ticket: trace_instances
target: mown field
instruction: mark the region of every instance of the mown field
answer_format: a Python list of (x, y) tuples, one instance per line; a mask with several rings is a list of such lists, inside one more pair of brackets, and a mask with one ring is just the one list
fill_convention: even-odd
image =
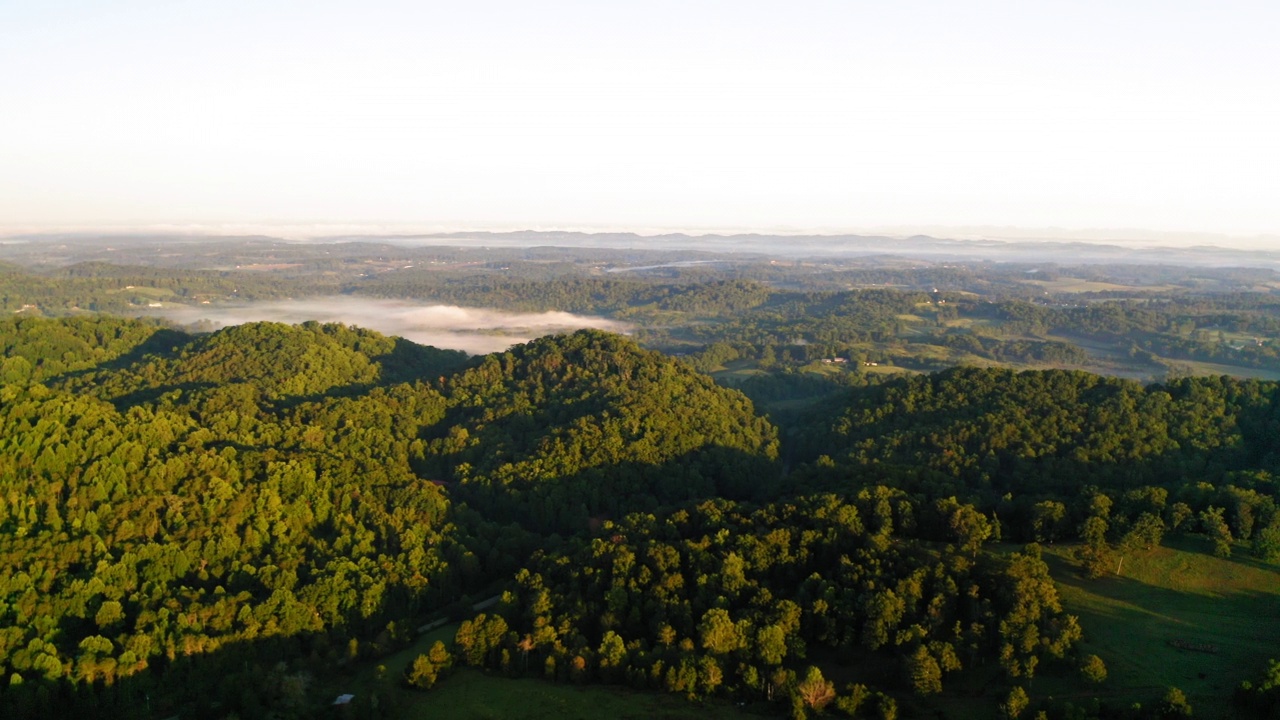
[[(1243, 555), (1224, 560), (1208, 554), (1207, 542), (1199, 538), (1176, 538), (1153, 550), (1125, 556), (1119, 573), (1091, 581), (1078, 574), (1066, 547), (1047, 548), (1044, 555), (1059, 586), (1065, 610), (1078, 616), (1086, 634), (1080, 651), (1099, 655), (1107, 665), (1108, 679), (1091, 694), (1127, 707), (1135, 702), (1149, 702), (1171, 685), (1185, 691), (1198, 718), (1227, 717), (1225, 702), (1241, 681), (1256, 678), (1269, 658), (1280, 656), (1280, 569)], [(1067, 683), (1047, 676), (1033, 685), (1033, 697), (1062, 696)], [(1200, 649), (1181, 649), (1178, 643)]]
[(458, 673), (428, 692), (419, 694), (398, 717), (415, 720), (506, 720), (510, 718), (523, 718), (553, 720), (593, 720), (601, 718), (612, 720), (642, 720), (652, 718), (689, 719), (754, 717), (725, 700), (717, 699), (693, 703), (678, 695), (638, 693), (622, 688), (602, 685), (580, 686), (556, 684), (535, 679), (512, 679), (490, 676), (476, 670), (469, 669)]
[(533, 677), (513, 679), (468, 668), (456, 670), (428, 691), (407, 688), (402, 679), (405, 670), (419, 654), (424, 654), (437, 639), (450, 644), (458, 628), (458, 623), (446, 625), (423, 635), (409, 647), (375, 662), (362, 665), (358, 673), (344, 684), (332, 688), (333, 694), (352, 693), (359, 697), (377, 694), (391, 704), (391, 716), (405, 720), (505, 720), (509, 718), (563, 720), (608, 718), (612, 720), (639, 720), (649, 718), (694, 719), (737, 718), (757, 716), (727, 700), (717, 699), (694, 703), (678, 695), (635, 692), (623, 687), (596, 685), (581, 686), (548, 682)]
[(1253, 368), (1231, 365), (1179, 359), (1169, 359), (1169, 363), (1184, 367), (1193, 375), (1227, 375), (1233, 377), (1273, 381), (1280, 380), (1280, 372), (1263, 368)]
[(1087, 280), (1081, 278), (1062, 277), (1050, 280), (1029, 279), (1021, 282), (1025, 284), (1043, 288), (1046, 292), (1055, 293), (1121, 292), (1166, 292), (1178, 289), (1175, 285), (1164, 284), (1160, 285), (1131, 285)]

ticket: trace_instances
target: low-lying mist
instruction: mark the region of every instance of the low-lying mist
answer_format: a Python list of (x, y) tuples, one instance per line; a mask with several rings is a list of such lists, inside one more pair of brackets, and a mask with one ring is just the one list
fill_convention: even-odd
[(627, 333), (628, 324), (597, 317), (577, 315), (566, 312), (521, 313), (481, 308), (416, 304), (406, 301), (348, 297), (330, 297), (233, 305), (215, 305), (164, 309), (157, 314), (184, 325), (202, 323), (220, 327), (258, 321), (275, 321), (295, 324), (307, 321), (336, 322), (368, 328), (389, 335), (400, 336), (417, 343), (475, 354), (495, 352), (545, 335), (588, 328)]

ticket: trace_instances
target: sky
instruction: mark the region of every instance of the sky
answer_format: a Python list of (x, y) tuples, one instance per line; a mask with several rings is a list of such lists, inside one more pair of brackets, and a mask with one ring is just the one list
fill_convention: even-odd
[(891, 228), (1140, 229), (1169, 232), (1280, 236), (1280, 2), (1262, 1), (806, 1), (360, 2), (241, 0), (0, 0), (0, 228), (282, 226), (472, 229), (561, 228), (653, 230), (856, 231)]

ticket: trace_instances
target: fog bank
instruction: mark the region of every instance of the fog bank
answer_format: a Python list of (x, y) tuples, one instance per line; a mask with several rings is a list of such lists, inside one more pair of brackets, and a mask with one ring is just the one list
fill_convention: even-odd
[(205, 322), (220, 327), (258, 321), (274, 321), (295, 324), (310, 320), (336, 322), (368, 328), (389, 335), (400, 336), (417, 343), (475, 354), (495, 352), (546, 335), (588, 328), (627, 333), (627, 324), (598, 317), (577, 315), (565, 312), (522, 313), (480, 308), (416, 304), (408, 301), (347, 297), (331, 297), (232, 305), (209, 305), (196, 307), (168, 308), (156, 314), (184, 325)]

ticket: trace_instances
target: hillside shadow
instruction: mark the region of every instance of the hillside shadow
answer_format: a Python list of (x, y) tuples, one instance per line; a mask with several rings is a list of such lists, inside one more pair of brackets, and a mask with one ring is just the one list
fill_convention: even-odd
[(521, 479), (503, 483), (487, 478), (451, 479), (445, 484), (452, 499), (465, 504), (495, 523), (515, 523), (527, 530), (543, 533), (570, 534), (585, 532), (602, 519), (618, 518), (633, 512), (661, 514), (678, 506), (709, 499), (754, 500), (774, 494), (781, 483), (779, 465), (765, 456), (712, 444), (660, 463), (633, 461), (590, 467), (570, 474), (544, 479)]
[(188, 395), (213, 388), (220, 384), (212, 382), (200, 382), (192, 381), (153, 387), (144, 388), (112, 397), (108, 400), (120, 413), (124, 413), (134, 406), (153, 404), (166, 394), (180, 392), (184, 395)]
[[(380, 366), (379, 378), (373, 382), (339, 383), (320, 392), (262, 398), (263, 408), (275, 411), (288, 411), (306, 403), (321, 402), (329, 399), (355, 397), (366, 394), (375, 389), (420, 381), (434, 385), (471, 364), (475, 360), (464, 352), (419, 345), (397, 337), (390, 352), (368, 357)], [(90, 373), (127, 370), (147, 360), (172, 358), (177, 347), (169, 343), (180, 341), (187, 342), (191, 337), (177, 331), (164, 330), (162, 338), (153, 337), (127, 354), (96, 367), (59, 376), (58, 380), (71, 382)], [(109, 401), (122, 413), (135, 406), (154, 403), (166, 394), (179, 391), (185, 395), (219, 387), (236, 384), (245, 380), (233, 377), (225, 381), (210, 381), (192, 380), (145, 387), (114, 396)], [(287, 374), (291, 368), (283, 367), (280, 371)]]
[[(342, 629), (227, 643), (213, 652), (185, 655), (180, 635), (172, 658), (163, 653), (149, 658), (150, 666), (142, 672), (107, 683), (40, 678), (36, 672), (24, 672), (22, 683), (11, 685), (0, 678), (0, 717), (16, 720), (71, 717), (93, 720), (150, 720), (175, 717), (214, 720), (220, 718), (330, 718), (395, 717), (402, 667), (377, 668), (379, 662), (404, 646), (402, 642), (372, 650), (355, 665), (347, 660), (350, 646)], [(720, 446), (708, 446), (659, 463), (629, 462), (597, 467), (543, 481), (491, 487), (472, 483), (454, 483), (447, 488), (456, 501), (449, 521), (468, 528), (465, 543), (480, 559), (481, 573), (459, 585), (462, 592), (481, 592), (492, 579), (509, 575), (537, 548), (557, 544), (557, 533), (583, 536), (601, 531), (600, 521), (638, 511), (665, 513), (683, 505), (717, 497), (746, 498), (769, 492), (778, 475), (776, 464), (758, 455)], [(67, 620), (65, 632), (91, 633), (88, 620)], [(357, 696), (349, 706), (333, 706), (334, 698), (348, 692)], [(353, 617), (346, 627), (371, 626), (369, 620)], [(444, 612), (452, 606), (436, 602), (433, 609)], [(369, 647), (362, 635), (359, 647)]]
[(146, 340), (127, 353), (97, 367), (103, 370), (118, 370), (126, 368), (149, 356), (158, 356), (167, 357), (172, 356), (179, 347), (189, 342), (193, 338), (190, 334), (171, 328), (161, 328)]
[(357, 397), (379, 388), (387, 388), (406, 383), (422, 382), (438, 388), (443, 381), (476, 363), (477, 358), (460, 351), (442, 349), (431, 346), (420, 345), (396, 336), (392, 352), (369, 356), (372, 361), (379, 363), (381, 369), (377, 380), (373, 382), (336, 385), (322, 392), (285, 396), (270, 400), (269, 405), (273, 410), (287, 411), (309, 403), (322, 402), (329, 399)]
[(88, 368), (66, 372), (48, 378), (46, 382), (53, 384), (71, 381), (87, 375), (102, 372), (114, 372), (127, 369), (150, 357), (172, 358), (180, 347), (191, 341), (193, 335), (171, 328), (160, 328), (145, 340), (121, 355)]
[(472, 364), (474, 359), (465, 352), (445, 349), (414, 343), (401, 337), (395, 337), (392, 351), (388, 353), (369, 357), (381, 365), (382, 370), (378, 385), (385, 386), (416, 381), (434, 382), (441, 378), (450, 376)]
[[(1241, 681), (1253, 677), (1275, 653), (1274, 638), (1280, 635), (1280, 587), (1274, 592), (1245, 587), (1226, 587), (1217, 592), (1178, 589), (1172, 576), (1167, 576), (1169, 587), (1115, 574), (1088, 580), (1073, 563), (1056, 553), (1043, 556), (1061, 590), (1066, 611), (1078, 616), (1085, 634), (1083, 652), (1096, 653), (1106, 662), (1110, 677), (1106, 686), (1112, 691), (1125, 692), (1176, 685), (1194, 696), (1220, 697), (1231, 692)], [(1143, 562), (1136, 555), (1131, 562)]]
[[(909, 475), (913, 470), (923, 475), (947, 474), (965, 488), (982, 495), (992, 502), (1007, 493), (1039, 497), (1078, 497), (1085, 486), (1095, 486), (1109, 493), (1149, 486), (1172, 488), (1191, 481), (1222, 485), (1230, 472), (1254, 468), (1248, 457), (1249, 448), (1232, 445), (1207, 449), (1185, 447), (1133, 457), (1114, 457), (1108, 460), (1079, 459), (1074, 450), (1080, 445), (1062, 438), (1058, 442), (1032, 443), (1029, 451), (984, 448), (982, 433), (973, 433), (960, 450), (935, 444), (934, 439), (955, 431), (955, 426), (981, 416), (953, 417), (945, 411), (916, 413), (900, 422), (862, 429), (858, 436), (822, 445), (796, 431), (785, 435), (784, 455), (802, 463), (812, 463), (820, 455), (828, 455), (842, 465), (857, 468), (859, 477), (880, 468), (894, 468), (897, 475)], [(860, 442), (878, 445), (901, 430), (915, 437), (884, 456), (863, 457), (856, 455)]]
[[(1212, 555), (1214, 544), (1209, 538), (1203, 535), (1179, 533), (1165, 536), (1162, 543), (1164, 547), (1206, 555)], [(1250, 554), (1237, 544), (1228, 558), (1216, 558), (1221, 561), (1230, 563), (1256, 570), (1277, 573), (1277, 588), (1280, 595), (1280, 564), (1265, 561)]]
[[(1085, 485), (1122, 490), (1149, 485), (1171, 488), (1188, 483), (1220, 484), (1233, 471), (1271, 469), (1276, 457), (1275, 418), (1280, 416), (1280, 402), (1263, 399), (1241, 401), (1218, 426), (1208, 422), (1194, 403), (1169, 410), (1167, 416), (1148, 418), (1132, 405), (1146, 397), (1110, 382), (1079, 388), (1071, 373), (1045, 384), (1005, 390), (992, 387), (1022, 374), (992, 378), (962, 367), (939, 374), (928, 386), (912, 388), (906, 379), (855, 389), (797, 419), (797, 430), (785, 433), (784, 455), (798, 463), (812, 462), (822, 455), (864, 466), (873, 462), (943, 471), (962, 480), (967, 487), (997, 497), (1005, 493), (1074, 496)], [(1069, 400), (1071, 415), (1051, 411), (1055, 383), (1070, 383), (1078, 397)], [(1183, 403), (1198, 386), (1169, 388), (1175, 403)], [(945, 392), (960, 399), (943, 407), (913, 407), (935, 403), (934, 395)], [(1211, 381), (1204, 381), (1203, 392), (1218, 393)], [(838, 418), (848, 418), (848, 427), (836, 430)]]
[[(395, 708), (396, 688), (404, 667), (387, 668), (373, 684), (357, 676), (359, 671), (391, 655), (405, 643), (394, 643), (370, 651), (356, 663), (348, 659), (346, 642), (333, 634), (320, 632), (229, 643), (212, 652), (189, 655), (154, 656), (146, 669), (128, 676), (94, 682), (27, 678), (0, 691), (0, 716), (10, 720), (47, 720), (51, 718), (81, 718), (85, 720), (152, 720), (177, 717), (186, 720), (216, 720), (233, 717), (249, 720), (273, 718), (332, 718), (339, 720), (367, 717), (384, 717)], [(333, 705), (335, 698), (348, 692), (355, 696), (348, 705)]]

